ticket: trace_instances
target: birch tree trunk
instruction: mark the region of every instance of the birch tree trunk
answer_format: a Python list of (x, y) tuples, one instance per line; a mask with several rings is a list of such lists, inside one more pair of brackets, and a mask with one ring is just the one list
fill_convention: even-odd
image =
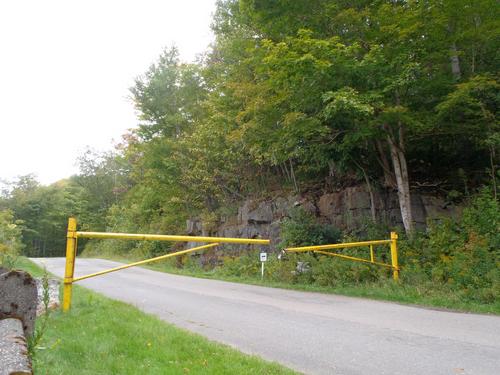
[[(395, 175), (399, 202), (401, 214), (405, 231), (409, 235), (411, 235), (413, 231), (413, 219), (411, 205), (411, 198), (409, 184), (409, 177), (406, 159), (404, 150), (399, 146), (403, 144), (403, 140), (400, 139), (398, 144), (392, 135), (388, 134), (387, 138), (388, 142)], [(401, 130), (400, 133), (402, 135)]]
[(451, 62), (451, 68), (453, 76), (457, 81), (461, 78), (461, 74), (460, 61), (458, 55), (457, 48), (455, 42), (453, 42), (450, 49), (451, 50), (451, 54), (450, 58)]
[(290, 167), (290, 172), (294, 186), (295, 190), (295, 192), (299, 192), (299, 189), (298, 184), (296, 179), (294, 170), (293, 163), (291, 159), (289, 159)]

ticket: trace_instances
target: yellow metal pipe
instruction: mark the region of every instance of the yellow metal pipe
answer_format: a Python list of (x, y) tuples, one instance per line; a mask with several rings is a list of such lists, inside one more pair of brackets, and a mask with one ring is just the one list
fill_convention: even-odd
[(65, 275), (64, 279), (63, 296), (63, 311), (65, 312), (69, 310), (71, 305), (72, 291), (72, 287), (74, 271), (75, 264), (76, 250), (76, 233), (77, 223), (75, 218), (69, 218), (68, 223), (67, 235), (66, 254)]
[(360, 258), (353, 257), (345, 255), (334, 253), (323, 251), (313, 251), (314, 253), (318, 253), (331, 256), (338, 257), (345, 259), (361, 262), (371, 264), (373, 264), (390, 268), (394, 267), (388, 264), (378, 262), (374, 262)]
[(78, 238), (114, 239), (135, 240), (169, 241), (188, 242), (224, 243), (269, 245), (271, 240), (265, 239), (230, 238), (218, 237), (206, 237), (190, 236), (168, 235), (142, 234), (114, 233), (96, 232), (75, 232)]
[(398, 261), (397, 242), (398, 236), (396, 232), (391, 232), (391, 242), (390, 246), (391, 254), (391, 261), (393, 269), (393, 279), (396, 281), (400, 280), (399, 279), (399, 268)]
[(392, 240), (375, 240), (373, 241), (366, 241), (360, 242), (344, 243), (325, 245), (311, 246), (299, 247), (285, 248), (284, 251), (301, 252), (313, 251), (320, 250), (337, 249), (346, 248), (361, 247), (365, 246), (374, 245), (390, 244)]
[(73, 279), (73, 282), (80, 281), (89, 278), (105, 274), (132, 267), (153, 262), (172, 257), (181, 255), (200, 250), (217, 246), (220, 243), (214, 243), (193, 248), (164, 255), (149, 259), (128, 264), (101, 271), (83, 276), (79, 277)]
[(375, 260), (374, 255), (373, 245), (370, 245), (370, 257), (372, 264)]

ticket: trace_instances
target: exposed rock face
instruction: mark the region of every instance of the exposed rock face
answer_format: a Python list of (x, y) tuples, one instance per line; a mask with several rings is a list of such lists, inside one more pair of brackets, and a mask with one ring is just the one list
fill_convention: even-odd
[(194, 219), (188, 219), (190, 220), (186, 220), (186, 231), (188, 235), (193, 235), (201, 232), (202, 228), (202, 225), (200, 220)]
[[(318, 217), (318, 222), (330, 224), (341, 229), (351, 230), (356, 229), (371, 219), (371, 206), (370, 195), (364, 186), (354, 186), (339, 191), (327, 193), (319, 196), (307, 195), (280, 196), (274, 199), (260, 200), (249, 199), (244, 201), (235, 218), (226, 218), (211, 235), (226, 237), (267, 238), (272, 240), (272, 251), (280, 241), (280, 231), (281, 221), (288, 216), (291, 209), (298, 206)], [(415, 225), (419, 229), (425, 228), (427, 220), (442, 217), (456, 216), (460, 214), (460, 207), (449, 205), (441, 198), (428, 195), (413, 193), (412, 198), (412, 207)], [(402, 226), (402, 221), (397, 193), (388, 191), (375, 191), (374, 196), (374, 204), (377, 220), (393, 226)], [(202, 226), (199, 220), (195, 219), (187, 221), (187, 232), (192, 235), (200, 235)]]
[(246, 224), (266, 224), (270, 223), (273, 219), (273, 210), (272, 203), (268, 201), (258, 202), (250, 200), (247, 200), (239, 210), (238, 215), (238, 222)]
[(23, 324), (24, 333), (27, 337), (33, 334), (36, 315), (37, 297), (37, 289), (35, 281), (30, 274), (23, 271), (10, 271), (0, 275), (0, 319), (11, 318), (19, 319)]

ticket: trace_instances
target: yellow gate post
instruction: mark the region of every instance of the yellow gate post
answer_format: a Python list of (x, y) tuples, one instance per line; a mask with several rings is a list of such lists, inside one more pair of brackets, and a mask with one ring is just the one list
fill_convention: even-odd
[(63, 294), (63, 311), (67, 311), (70, 309), (71, 303), (72, 286), (73, 280), (75, 263), (76, 251), (76, 247), (77, 235), (76, 237), (77, 222), (75, 218), (69, 218), (68, 223), (67, 237), (66, 254), (66, 259), (65, 272)]
[(397, 251), (397, 242), (398, 236), (396, 232), (391, 232), (391, 240), (390, 244), (391, 258), (391, 262), (393, 269), (393, 279), (397, 281), (399, 278), (398, 254)]

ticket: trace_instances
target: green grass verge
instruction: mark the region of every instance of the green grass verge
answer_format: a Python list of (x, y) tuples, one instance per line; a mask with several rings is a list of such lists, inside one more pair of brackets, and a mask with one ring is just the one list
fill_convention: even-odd
[[(35, 352), (34, 369), (36, 374), (118, 374), (122, 375), (151, 374), (295, 374), (295, 372), (277, 364), (268, 362), (253, 356), (243, 354), (224, 345), (218, 344), (168, 324), (153, 316), (144, 313), (128, 304), (112, 300), (75, 284), (72, 309), (69, 313), (55, 312), (51, 314), (49, 326)], [(28, 260), (21, 258), (17, 268), (22, 268), (35, 275), (41, 275), (43, 271)]]
[[(252, 277), (241, 277), (222, 273), (217, 269), (209, 271), (204, 271), (198, 268), (176, 268), (171, 261), (161, 261), (143, 266), (144, 267), (153, 270), (169, 273), (200, 278), (212, 279), (277, 288), (342, 295), (347, 296), (367, 298), (377, 300), (387, 301), (428, 308), (443, 309), (460, 312), (465, 312), (500, 315), (500, 298), (490, 304), (483, 304), (471, 301), (463, 301), (454, 291), (438, 288), (433, 285), (424, 285), (418, 286), (408, 285), (403, 282), (397, 284), (391, 280), (384, 279), (377, 283), (364, 283), (333, 287), (325, 287), (312, 284), (279, 282), (265, 279), (261, 280), (259, 275)], [(111, 257), (107, 256), (106, 259), (119, 261), (125, 263), (133, 261), (122, 257)]]

